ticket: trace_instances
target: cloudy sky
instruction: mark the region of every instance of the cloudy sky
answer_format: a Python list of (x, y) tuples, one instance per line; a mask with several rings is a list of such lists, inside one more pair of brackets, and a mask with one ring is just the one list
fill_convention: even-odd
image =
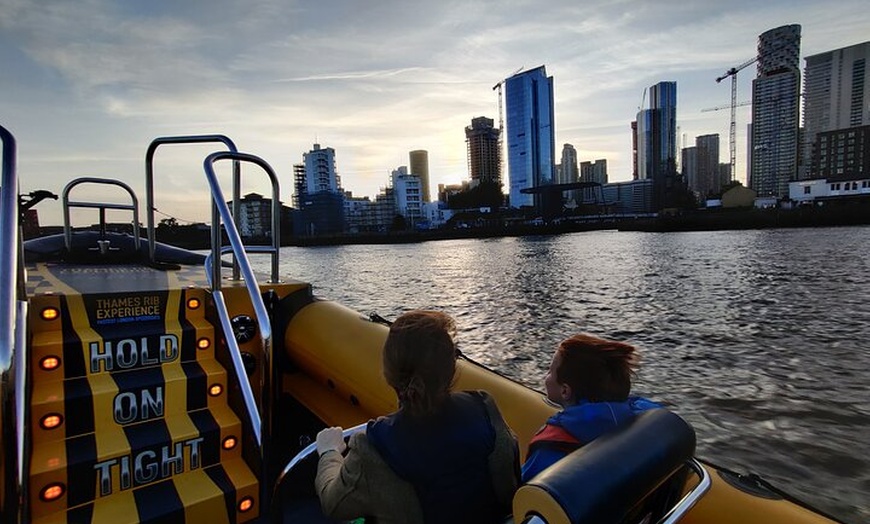
[[(261, 156), (273, 166), (282, 182), (282, 200), (290, 202), (293, 166), (315, 142), (334, 148), (343, 186), (358, 196), (374, 196), (388, 181), (390, 170), (408, 163), (408, 150), (429, 150), (431, 184), (456, 183), (467, 177), (464, 129), (476, 115), (498, 119), (497, 93), (491, 87), (519, 68), (544, 65), (555, 81), (557, 151), (565, 142), (576, 146), (580, 160), (608, 159), (610, 181), (630, 180), (630, 128), (646, 88), (662, 80), (677, 80), (679, 133), (692, 145), (697, 134), (720, 133), (721, 161), (728, 160), (729, 111), (701, 111), (730, 103), (730, 83), (716, 84), (716, 76), (754, 56), (758, 34), (783, 24), (802, 24), (802, 57), (866, 41), (870, 32), (870, 13), (865, 0), (821, 1), (782, 0), (717, 2), (676, 0), (614, 1), (407, 1), (317, 0), (209, 1), (0, 0), (0, 124), (16, 134), (22, 193), (44, 188), (59, 194), (68, 179), (79, 176), (115, 177), (127, 182), (144, 198), (144, 155), (149, 142), (157, 136), (217, 133), (229, 135), (241, 150)], [(171, 147), (159, 150), (156, 163), (156, 208), (183, 221), (209, 220), (200, 160), (214, 147)], [(751, 108), (738, 109), (738, 179), (745, 179), (745, 128)], [(739, 100), (749, 100), (754, 66), (738, 74)], [(43, 223), (60, 223), (59, 204), (46, 202), (39, 207)], [(243, 191), (265, 191), (264, 177), (246, 169)]]

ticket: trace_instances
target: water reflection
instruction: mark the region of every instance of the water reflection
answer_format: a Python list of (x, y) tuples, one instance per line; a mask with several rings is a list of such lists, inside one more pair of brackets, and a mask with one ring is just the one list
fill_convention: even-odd
[(700, 454), (735, 469), (756, 471), (792, 492), (837, 515), (855, 522), (870, 520), (870, 459), (854, 450), (869, 448), (870, 416), (867, 385), (870, 365), (870, 287), (864, 282), (870, 274), (870, 227), (854, 228), (650, 234), (646, 233), (588, 232), (561, 236), (448, 241), (406, 245), (282, 249), (282, 275), (312, 282), (319, 297), (335, 299), (361, 311), (375, 311), (389, 318), (416, 307), (445, 310), (459, 320), (462, 349), (474, 358), (538, 389), (556, 343), (570, 334), (583, 331), (630, 341), (642, 349), (643, 365), (635, 390), (669, 404), (698, 429)]

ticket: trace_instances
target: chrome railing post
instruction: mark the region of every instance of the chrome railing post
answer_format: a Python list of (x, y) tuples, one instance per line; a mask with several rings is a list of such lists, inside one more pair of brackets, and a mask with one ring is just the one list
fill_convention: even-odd
[[(156, 242), (154, 216), (154, 190), (153, 181), (154, 175), (153, 163), (155, 152), (160, 145), (169, 144), (223, 143), (229, 151), (236, 152), (237, 148), (232, 140), (224, 135), (214, 134), (216, 135), (200, 135), (160, 137), (153, 140), (146, 151), (146, 209), (147, 229), (149, 260), (155, 262), (155, 254)], [(238, 165), (234, 165), (234, 172), (238, 169)]]
[[(222, 247), (219, 236), (219, 229), (222, 222), (234, 256), (233, 272), (238, 271), (246, 286), (259, 326), (262, 345), (263, 363), (260, 388), (262, 417), (257, 414), (251, 387), (243, 366), (236, 365), (236, 372), (247, 405), (253, 405), (253, 410), (249, 415), (255, 430), (260, 446), (262, 480), (272, 481), (271, 446), (270, 438), (273, 426), (272, 408), (275, 404), (277, 369), (274, 365), (272, 328), (269, 314), (266, 308), (256, 279), (247, 256), (248, 251), (271, 254), (272, 258), (272, 282), (278, 282), (277, 272), (280, 243), (280, 221), (276, 228), (273, 207), (272, 247), (257, 246), (245, 247), (214, 171), (214, 162), (221, 160), (231, 160), (235, 163), (248, 162), (258, 165), (266, 172), (271, 181), (273, 206), (278, 205), (280, 194), (277, 176), (269, 164), (257, 156), (235, 152), (215, 152), (204, 159), (204, 169), (212, 193), (212, 252), (210, 258), (210, 272), (216, 303), (223, 305), (223, 297), (220, 291)], [(217, 307), (227, 338), (232, 339), (232, 331), (225, 307)], [(232, 359), (241, 363), (240, 351), (234, 339), (228, 341)], [(261, 492), (262, 507), (267, 508), (271, 494), (267, 486), (263, 484)], [(234, 171), (233, 184), (236, 196), (240, 191), (240, 178)], [(237, 206), (235, 197), (232, 205)]]
[(16, 368), (18, 364), (14, 351), (16, 342), (17, 317), (16, 294), (18, 288), (17, 281), (20, 270), (17, 266), (18, 254), (18, 187), (16, 171), (16, 141), (9, 131), (0, 126), (0, 140), (2, 144), (2, 172), (0, 176), (0, 521), (12, 523), (17, 522), (21, 501), (21, 487), (18, 473), (20, 460), (19, 453), (17, 410), (17, 396), (23, 395), (23, 384), (18, 383)]
[[(132, 225), (134, 241), (134, 246), (137, 251), (140, 249), (141, 243), (139, 228), (138, 199), (130, 186), (118, 180), (93, 177), (80, 177), (69, 182), (65, 187), (62, 193), (64, 229), (65, 246), (68, 251), (72, 248), (72, 230), (70, 212), (70, 207), (89, 208), (97, 208), (100, 213), (100, 234), (106, 234), (106, 220), (105, 209), (111, 209), (132, 211), (133, 215)], [(111, 185), (119, 186), (126, 191), (131, 199), (131, 204), (118, 204), (84, 201), (70, 201), (69, 195), (73, 188), (84, 183)]]

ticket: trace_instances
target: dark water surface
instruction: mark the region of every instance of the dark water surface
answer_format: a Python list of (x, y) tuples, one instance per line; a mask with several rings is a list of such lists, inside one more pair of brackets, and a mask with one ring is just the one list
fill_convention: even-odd
[[(667, 404), (694, 425), (699, 437), (698, 456), (738, 471), (758, 473), (781, 488), (850, 523), (870, 521), (870, 281), (870, 227), (841, 228), (677, 233), (591, 232), (556, 236), (446, 241), (404, 245), (369, 245), (282, 249), (281, 275), (311, 282), (318, 296), (339, 301), (364, 313), (375, 311), (388, 319), (415, 307), (444, 310), (458, 319), (460, 348), (469, 356), (539, 390), (556, 343), (580, 330), (631, 342), (642, 350), (643, 364), (633, 390)], [(255, 267), (267, 271), (267, 260), (254, 258)]]

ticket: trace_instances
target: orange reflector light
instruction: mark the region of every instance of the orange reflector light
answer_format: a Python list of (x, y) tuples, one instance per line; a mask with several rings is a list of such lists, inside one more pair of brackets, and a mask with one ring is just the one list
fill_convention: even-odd
[(201, 304), (200, 300), (198, 298), (192, 297), (194, 298), (189, 298), (187, 302), (187, 305), (189, 309), (198, 309)]
[(210, 386), (209, 391), (209, 395), (214, 397), (219, 396), (222, 392), (223, 388), (222, 385), (218, 384), (214, 384)]
[(40, 364), (41, 369), (48, 371), (54, 370), (59, 367), (60, 363), (60, 358), (55, 356), (48, 356), (41, 359)]
[(234, 448), (236, 446), (237, 442), (236, 438), (232, 436), (228, 436), (230, 437), (225, 438), (222, 443), (222, 446), (224, 450), (230, 450)]
[(40, 421), (40, 426), (44, 429), (48, 430), (53, 429), (61, 425), (63, 421), (62, 415), (54, 413), (50, 413), (42, 417)]
[(46, 502), (50, 502), (56, 500), (64, 495), (65, 489), (64, 484), (60, 483), (54, 483), (46, 486), (40, 493), (40, 498)]
[(44, 320), (49, 321), (57, 319), (59, 315), (59, 310), (54, 307), (45, 307), (41, 312), (41, 318)]
[(200, 338), (197, 342), (197, 347), (202, 350), (206, 349), (210, 347), (211, 343), (210, 339), (206, 338)]
[(238, 505), (239, 512), (246, 512), (253, 508), (254, 501), (252, 497), (248, 496), (242, 498)]

